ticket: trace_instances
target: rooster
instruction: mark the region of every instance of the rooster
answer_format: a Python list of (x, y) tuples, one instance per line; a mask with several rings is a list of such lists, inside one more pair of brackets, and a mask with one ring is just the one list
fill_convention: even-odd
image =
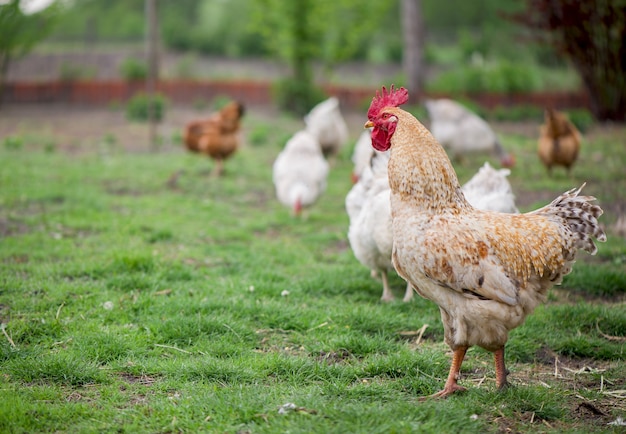
[(231, 101), (220, 110), (205, 120), (193, 121), (186, 125), (184, 133), (184, 141), (187, 148), (192, 152), (205, 154), (215, 161), (215, 166), (212, 173), (216, 176), (223, 175), (223, 162), (233, 154), (239, 146), (240, 140), (240, 121), (245, 111), (244, 106), (240, 103), (236, 101)]
[(507, 385), (504, 351), (509, 331), (521, 325), (536, 306), (545, 301), (548, 289), (570, 272), (578, 250), (582, 249), (593, 255), (598, 251), (593, 240), (606, 241), (606, 235), (597, 221), (603, 210), (593, 203), (594, 197), (580, 195), (582, 187), (567, 191), (545, 207), (525, 214), (508, 214), (474, 209), (464, 197), (457, 176), (445, 151), (425, 127), (413, 115), (397, 107), (408, 101), (408, 92), (403, 87), (397, 90), (392, 86), (388, 92), (385, 88), (372, 99), (365, 128), (373, 127), (372, 146), (379, 151), (391, 150), (388, 172), (391, 194), (393, 245), (392, 261), (397, 273), (410, 283), (420, 295), (439, 305), (443, 324), (445, 341), (453, 351), (451, 367), (444, 388), (431, 397), (445, 397), (465, 389), (456, 382), (468, 347), (476, 345), (494, 353), (497, 388), (502, 389)]
[(545, 123), (540, 127), (540, 136), (538, 140), (538, 154), (540, 159), (548, 171), (549, 176), (552, 174), (552, 167), (557, 165), (564, 166), (570, 175), (571, 168), (577, 160), (581, 142), (581, 136), (578, 130), (567, 118), (564, 114), (548, 107), (545, 111), (544, 120)]

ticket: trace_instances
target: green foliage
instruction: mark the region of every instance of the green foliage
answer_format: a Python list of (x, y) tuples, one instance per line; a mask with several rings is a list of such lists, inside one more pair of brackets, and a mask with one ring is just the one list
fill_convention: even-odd
[(146, 93), (138, 93), (129, 100), (126, 107), (126, 116), (128, 120), (144, 122), (149, 120), (149, 109), (155, 110), (153, 115), (155, 120), (160, 121), (163, 119), (165, 110), (167, 105), (167, 98), (160, 94), (155, 94), (151, 99)]
[(544, 108), (532, 105), (515, 105), (511, 106), (498, 106), (489, 111), (485, 111), (484, 116), (499, 121), (524, 121), (531, 120), (538, 121), (543, 119)]
[(22, 148), (24, 144), (24, 141), (22, 137), (18, 136), (8, 136), (3, 139), (3, 145), (6, 149), (13, 150), (18, 150)]
[(475, 34), (466, 29), (463, 28), (458, 31), (458, 46), (460, 50), (463, 61), (471, 61), (473, 58), (478, 57), (482, 58), (489, 57), (489, 33), (483, 30), (477, 34)]
[[(485, 118), (496, 121), (511, 121), (515, 122), (526, 121), (543, 122), (544, 112), (545, 108), (537, 105), (521, 105), (497, 106), (492, 109), (486, 109), (470, 101), (463, 100), (462, 103), (476, 113)], [(564, 111), (575, 126), (583, 133), (589, 129), (595, 122), (591, 113), (586, 109), (571, 109)]]
[(61, 64), (59, 73), (60, 79), (64, 81), (72, 81), (76, 80), (93, 78), (96, 74), (96, 70), (94, 68), (90, 68), (83, 65), (79, 65), (72, 63), (65, 62)]
[[(282, 2), (275, 0), (236, 0), (224, 1), (202, 0), (179, 0), (175, 2), (159, 2), (158, 9), (161, 33), (165, 46), (178, 51), (192, 51), (208, 54), (236, 57), (273, 55), (283, 59), (289, 58), (289, 35), (294, 26), (290, 17), (291, 2)], [(315, 50), (314, 56), (328, 66), (344, 60), (367, 59), (381, 62), (400, 61), (402, 57), (402, 37), (398, 14), (399, 6), (398, 1), (319, 0), (311, 3), (312, 8), (307, 25), (315, 39), (312, 46)], [(490, 0), (475, 6), (459, 0), (453, 0), (447, 3), (425, 2), (422, 6), (429, 33), (436, 42), (452, 43), (456, 40), (458, 31), (468, 42), (480, 39), (485, 51), (494, 52), (491, 46), (499, 45), (512, 50), (510, 24), (499, 16), (500, 11), (520, 10), (517, 2), (510, 0), (496, 2)], [(90, 42), (141, 40), (145, 32), (143, 2), (129, 2), (122, 0), (76, 0), (63, 17), (62, 25), (57, 28), (54, 34), (60, 40), (82, 40)], [(450, 14), (448, 10), (456, 10), (456, 14)]]
[(115, 41), (119, 42), (133, 40), (140, 40), (144, 37), (145, 31), (144, 15), (145, 7), (142, 1), (129, 2), (125, 0), (77, 0), (67, 4), (59, 25), (55, 30), (52, 36), (64, 40), (78, 40), (90, 43), (101, 41)]
[(24, 14), (19, 7), (20, 0), (11, 0), (7, 3), (0, 4), (0, 65), (4, 66), (4, 62), (8, 59), (22, 56), (32, 49), (34, 45), (38, 43), (49, 34), (56, 22), (58, 10), (54, 5), (41, 12), (29, 15)]
[(144, 60), (139, 60), (135, 58), (127, 58), (120, 64), (120, 71), (124, 79), (128, 81), (134, 81), (145, 80), (148, 74), (148, 66)]
[(175, 67), (175, 77), (183, 79), (192, 79), (196, 77), (196, 73), (194, 69), (196, 58), (195, 56), (190, 54), (185, 54), (177, 63)]
[[(305, 50), (311, 59), (323, 59), (329, 66), (339, 61), (355, 58), (356, 53), (361, 53), (361, 57), (367, 52), (368, 44), (375, 41), (375, 35), (382, 39), (383, 34), (374, 30), (381, 25), (381, 21), (390, 16), (397, 20), (397, 7), (391, 2), (371, 2), (366, 6), (361, 2), (350, 0), (326, 1), (284, 2), (277, 0), (250, 0), (253, 7), (253, 29), (261, 36), (269, 51), (283, 59), (292, 59), (297, 55), (296, 50)], [(298, 32), (306, 31), (306, 41), (296, 40)], [(297, 18), (300, 13), (306, 13), (306, 19)]]
[(53, 29), (56, 24), (59, 13), (59, 6), (54, 4), (50, 6), (45, 10), (40, 12), (28, 15), (23, 13), (20, 7), (20, 0), (11, 0), (7, 2), (0, 3), (0, 97), (2, 96), (5, 79), (11, 61), (24, 55), (33, 49), (33, 47), (46, 37)]
[(516, 64), (506, 61), (495, 62), (457, 67), (455, 69), (444, 72), (433, 81), (427, 84), (428, 90), (434, 92), (463, 93), (482, 93), (486, 92), (499, 93), (512, 93), (531, 92), (537, 90), (541, 84), (537, 69), (527, 64)]
[(325, 94), (320, 88), (309, 82), (305, 82), (295, 79), (285, 79), (274, 84), (274, 96), (277, 106), (283, 110), (291, 112), (295, 114), (304, 115), (313, 107), (318, 103), (325, 99)]
[(267, 54), (264, 42), (249, 24), (251, 20), (251, 0), (234, 0), (226, 2), (187, 0), (185, 5), (163, 3), (159, 5), (159, 11), (164, 42), (169, 47), (176, 50), (182, 50), (234, 57), (245, 56), (259, 56)]
[(267, 125), (257, 125), (254, 129), (250, 131), (248, 135), (248, 139), (252, 145), (256, 146), (260, 146), (267, 142), (269, 135), (271, 126)]
[(593, 125), (595, 121), (594, 117), (590, 111), (586, 109), (572, 109), (567, 111), (567, 115), (570, 120), (581, 132), (585, 132)]
[(616, 36), (626, 34), (626, 23), (625, 6), (623, 1), (602, 0), (590, 0), (585, 7), (579, 7), (567, 1), (535, 0), (528, 0), (523, 2), (525, 9), (511, 18), (517, 22), (527, 26), (537, 40), (549, 45), (558, 53), (568, 59), (583, 79), (582, 83), (591, 98), (595, 117), (602, 120), (626, 121), (626, 79), (623, 73), (624, 67), (624, 52), (626, 48), (626, 38)]

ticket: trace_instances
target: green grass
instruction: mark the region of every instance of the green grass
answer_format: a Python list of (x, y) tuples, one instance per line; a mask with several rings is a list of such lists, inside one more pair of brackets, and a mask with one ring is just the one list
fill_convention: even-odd
[[(207, 177), (210, 162), (172, 146), (158, 153), (125, 150), (117, 143), (105, 152), (85, 140), (78, 153), (65, 151), (62, 141), (45, 132), (14, 136), (21, 146), (0, 146), (0, 235), (0, 318), (6, 333), (0, 336), (0, 432), (335, 432), (619, 432), (620, 427), (607, 424), (624, 415), (626, 313), (624, 309), (626, 241), (612, 234), (593, 259), (584, 254), (561, 286), (522, 326), (513, 331), (506, 350), (512, 388), (496, 392), (491, 354), (476, 348), (469, 350), (461, 381), (469, 391), (444, 401), (418, 402), (419, 397), (441, 389), (451, 362), (437, 306), (418, 297), (411, 303), (380, 304), (381, 285), (353, 257), (346, 236), (348, 222), (343, 201), (350, 187), (350, 148), (334, 160), (327, 193), (303, 220), (294, 219), (274, 198), (270, 166), (287, 137), (300, 126), (294, 119), (268, 117), (252, 111), (245, 123), (249, 144), (226, 164), (227, 175), (217, 180)], [(625, 200), (626, 131), (622, 128), (592, 130), (571, 179), (558, 171), (549, 179), (535, 157), (533, 138), (505, 133), (503, 144), (516, 153), (518, 164), (510, 178), (522, 210), (545, 204), (555, 195), (587, 180), (586, 192), (597, 196), (606, 211), (603, 221), (610, 228)], [(484, 157), (474, 157), (457, 168), (464, 183), (484, 161)], [(165, 185), (170, 174), (184, 168), (175, 189)], [(398, 296), (403, 292), (403, 282), (396, 275), (390, 280)], [(418, 345), (414, 333), (427, 323), (428, 327)], [(100, 138), (114, 134), (122, 144), (121, 132), (101, 131)], [(279, 413), (285, 403), (294, 403), (297, 408)], [(46, 144), (57, 143), (53, 153)]]

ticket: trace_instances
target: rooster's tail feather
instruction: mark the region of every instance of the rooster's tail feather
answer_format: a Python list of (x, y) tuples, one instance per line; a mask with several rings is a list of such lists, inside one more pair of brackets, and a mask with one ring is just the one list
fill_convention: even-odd
[(593, 240), (595, 239), (600, 242), (606, 241), (606, 235), (603, 229), (598, 223), (598, 219), (603, 213), (601, 206), (591, 203), (597, 199), (592, 196), (578, 196), (585, 184), (584, 183), (578, 188), (574, 188), (562, 194), (548, 205), (532, 213), (549, 214), (558, 216), (564, 219), (566, 224), (572, 233), (576, 238), (575, 245), (577, 249), (582, 249), (593, 255), (597, 254), (597, 248)]

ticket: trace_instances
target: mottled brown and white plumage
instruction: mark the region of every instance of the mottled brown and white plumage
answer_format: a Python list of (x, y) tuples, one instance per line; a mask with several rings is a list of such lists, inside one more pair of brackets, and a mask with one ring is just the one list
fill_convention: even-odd
[[(359, 262), (370, 269), (373, 274), (380, 274), (383, 286), (382, 301), (391, 301), (395, 298), (388, 282), (388, 274), (393, 268), (391, 257), (393, 242), (391, 223), (390, 192), (387, 170), (389, 152), (381, 153), (374, 150), (371, 145), (371, 134), (366, 130), (367, 144), (370, 155), (370, 161), (360, 172), (359, 179), (346, 196), (345, 202), (350, 222), (348, 233), (348, 238), (352, 251)], [(511, 171), (507, 169), (493, 169), (487, 161), (479, 170), (462, 188), (467, 199), (475, 208), (502, 212), (515, 213), (519, 212), (515, 205), (511, 187), (506, 178)], [(409, 283), (402, 300), (408, 303), (413, 297), (413, 291)]]
[(444, 397), (463, 388), (456, 383), (465, 353), (470, 346), (477, 345), (495, 353), (497, 388), (505, 387), (507, 374), (504, 362), (504, 348), (509, 331), (521, 325), (529, 314), (546, 299), (546, 293), (550, 287), (561, 282), (563, 276), (570, 272), (579, 248), (595, 255), (597, 249), (593, 240), (605, 241), (606, 237), (597, 220), (603, 209), (592, 203), (596, 198), (579, 195), (582, 187), (568, 191), (543, 208), (524, 214), (508, 214), (478, 210), (472, 207), (464, 197), (456, 174), (443, 148), (416, 118), (397, 106), (407, 102), (408, 92), (404, 89), (394, 90), (393, 85), (389, 92), (385, 89), (373, 99), (365, 126), (373, 127), (372, 142), (378, 151), (392, 150), (388, 169), (391, 197), (393, 240), (393, 262), (397, 272), (413, 286), (420, 295), (439, 305), (443, 323), (445, 340), (454, 352), (450, 373), (443, 390), (433, 396)]

